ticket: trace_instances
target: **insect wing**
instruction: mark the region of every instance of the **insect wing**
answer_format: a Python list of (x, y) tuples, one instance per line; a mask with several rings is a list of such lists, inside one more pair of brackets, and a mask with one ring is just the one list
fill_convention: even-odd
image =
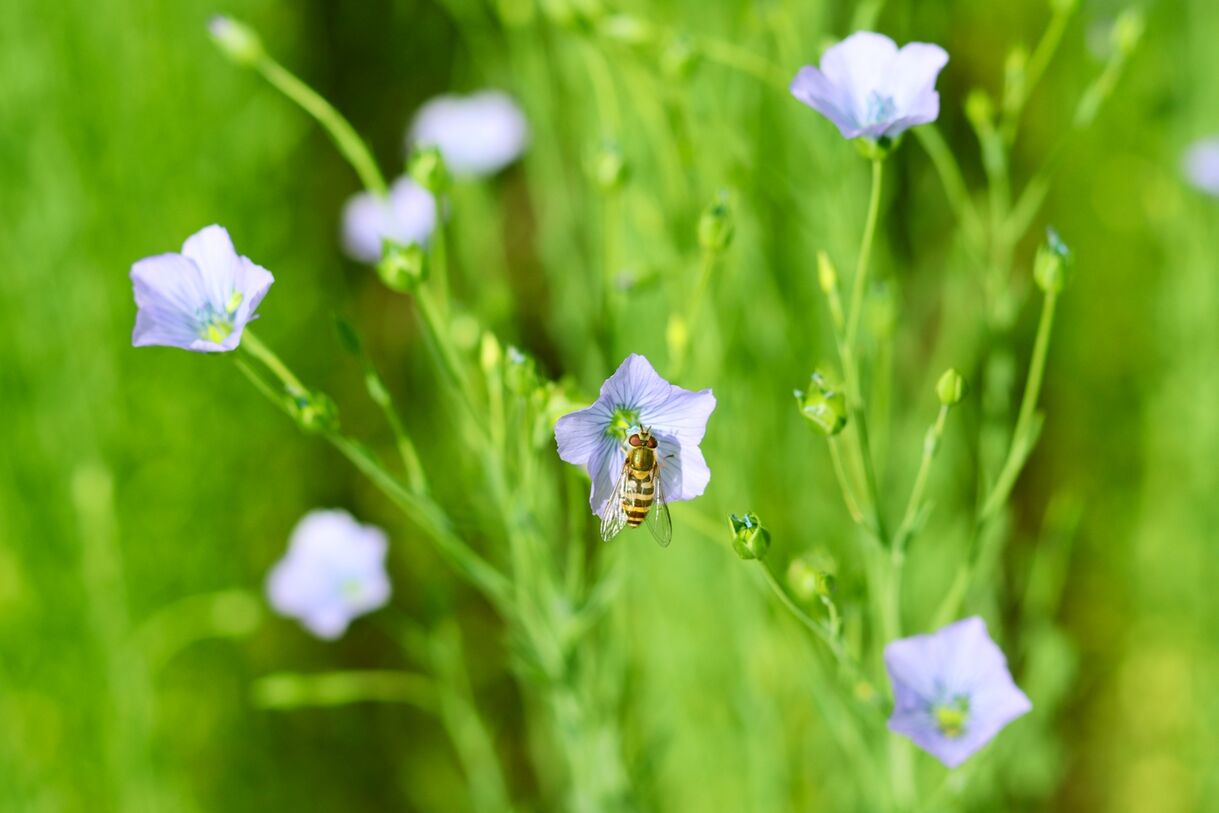
[(663, 489), (659, 466), (653, 470), (654, 500), (645, 522), (654, 539), (662, 547), (666, 547), (670, 544), (672, 536), (672, 520)]
[(604, 542), (612, 539), (626, 526), (627, 516), (623, 506), (623, 492), (628, 480), (626, 463), (624, 462), (622, 471), (605, 507), (602, 518), (600, 528), (601, 537)]

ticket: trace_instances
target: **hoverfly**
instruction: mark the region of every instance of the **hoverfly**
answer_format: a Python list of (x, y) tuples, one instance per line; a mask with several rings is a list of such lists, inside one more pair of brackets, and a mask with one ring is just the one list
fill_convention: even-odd
[(626, 526), (637, 527), (646, 521), (648, 529), (659, 545), (667, 548), (672, 538), (672, 521), (663, 490), (657, 441), (648, 428), (640, 428), (640, 432), (630, 435), (622, 471), (610, 497), (600, 526), (602, 539), (608, 541), (613, 538)]

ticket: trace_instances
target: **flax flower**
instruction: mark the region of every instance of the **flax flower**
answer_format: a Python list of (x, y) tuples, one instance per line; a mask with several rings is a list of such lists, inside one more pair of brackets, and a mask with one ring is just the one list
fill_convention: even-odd
[(407, 138), (409, 149), (434, 146), (440, 150), (447, 167), (454, 175), (472, 177), (491, 175), (511, 163), (523, 152), (528, 140), (528, 128), (523, 114), (512, 98), (501, 92), (487, 90), (466, 96), (446, 95), (434, 98), (419, 110), (410, 127)]
[(716, 400), (710, 389), (693, 392), (665, 382), (644, 356), (631, 354), (602, 386), (597, 400), (591, 406), (564, 416), (557, 422), (555, 432), (559, 455), (564, 461), (585, 468), (592, 480), (589, 508), (602, 518), (625, 460), (624, 443), (631, 432), (646, 426), (657, 440), (662, 486), (665, 502), (673, 502), (694, 499), (702, 494), (710, 479), (710, 470), (699, 447)]
[(137, 261), (130, 271), (137, 311), (132, 340), (134, 346), (169, 346), (199, 352), (227, 352), (238, 347), (245, 325), (256, 317), (256, 310), (274, 280), (271, 273), (236, 252), (227, 230), (212, 224), (186, 239), (181, 253), (166, 253)]

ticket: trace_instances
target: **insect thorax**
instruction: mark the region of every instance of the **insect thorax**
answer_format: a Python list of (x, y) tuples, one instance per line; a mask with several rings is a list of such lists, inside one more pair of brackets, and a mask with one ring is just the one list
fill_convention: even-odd
[(636, 476), (639, 479), (646, 474), (650, 473), (654, 467), (656, 462), (655, 451), (656, 450), (646, 447), (634, 447), (629, 449), (627, 455), (627, 465)]

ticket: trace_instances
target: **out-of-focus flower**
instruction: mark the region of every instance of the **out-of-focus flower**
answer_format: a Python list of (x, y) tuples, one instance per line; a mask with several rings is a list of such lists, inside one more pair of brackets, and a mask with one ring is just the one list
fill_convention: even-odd
[(168, 253), (145, 258), (133, 264), (130, 273), (138, 310), (132, 340), (134, 346), (171, 346), (198, 352), (229, 352), (238, 346), (245, 325), (256, 317), (256, 309), (274, 280), (270, 272), (237, 253), (226, 229), (212, 224), (186, 239), (181, 253)]
[(408, 177), (404, 176), (394, 182), (386, 198), (380, 198), (368, 192), (362, 192), (350, 197), (344, 207), (342, 232), (344, 249), (355, 260), (367, 263), (376, 263), (382, 257), (383, 241), (387, 239), (404, 246), (414, 243), (424, 243), (430, 236), (435, 226), (436, 215), (434, 197)]
[(1010, 722), (1031, 710), (1030, 700), (1015, 684), (1008, 669), (1004, 654), (990, 638), (983, 620), (977, 616), (951, 624), (931, 634), (913, 636), (888, 643), (883, 657), (894, 691), (895, 707), (887, 725), (893, 731), (906, 736), (950, 768), (957, 766), (985, 744)]
[(1198, 189), (1210, 195), (1219, 197), (1219, 138), (1210, 138), (1196, 142), (1188, 148), (1184, 160), (1184, 173), (1189, 182)]
[(269, 603), (278, 614), (299, 620), (302, 625), (317, 637), (330, 640), (341, 637), (353, 619), (385, 605), (392, 593), (385, 567), (387, 540), (385, 533), (375, 526), (361, 524), (343, 510), (316, 510), (303, 517), (291, 533), (288, 551), (270, 572), (266, 585)]
[(893, 40), (877, 32), (857, 32), (826, 51), (819, 67), (807, 66), (800, 69), (790, 87), (793, 96), (829, 118), (848, 140), (863, 137), (871, 139), (894, 138), (910, 127), (935, 121), (939, 112), (939, 95), (935, 88), (936, 78), (948, 61), (948, 54), (938, 45), (911, 42), (899, 50)]
[(417, 113), (409, 129), (407, 139), (409, 149), (434, 146), (439, 149), (449, 170), (456, 176), (483, 176), (495, 173), (516, 159), (523, 151), (528, 140), (528, 128), (523, 114), (511, 97), (501, 92), (487, 90), (466, 96), (450, 95), (439, 96), (426, 103)]
[(666, 502), (689, 500), (701, 496), (710, 478), (710, 472), (699, 446), (717, 401), (709, 388), (695, 393), (670, 384), (659, 376), (647, 359), (632, 353), (602, 386), (597, 401), (589, 407), (563, 416), (556, 424), (555, 433), (560, 458), (567, 462), (584, 467), (592, 480), (590, 507), (599, 517), (603, 515), (625, 460), (624, 444), (630, 433), (645, 426), (657, 440), (663, 493)]

